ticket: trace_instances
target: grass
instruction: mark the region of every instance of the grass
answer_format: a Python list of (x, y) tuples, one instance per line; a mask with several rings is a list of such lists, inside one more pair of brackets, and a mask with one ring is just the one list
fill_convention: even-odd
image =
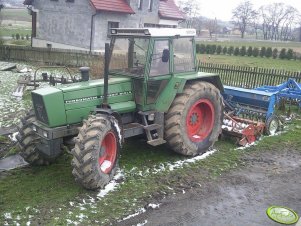
[(1, 10), (2, 19), (5, 20), (20, 21), (24, 21), (31, 22), (31, 15), (29, 15), (27, 9), (25, 8), (19, 9), (5, 8)]
[[(159, 165), (177, 161), (185, 157), (175, 154), (164, 146), (155, 148), (149, 146), (142, 140), (129, 139), (121, 153), (120, 166), (125, 173), (125, 179), (116, 190), (110, 193), (102, 199), (93, 204), (87, 204), (88, 197), (95, 197), (95, 192), (86, 191), (76, 184), (71, 174), (70, 155), (64, 154), (55, 164), (45, 167), (37, 167), (15, 170), (8, 176), (1, 180), (0, 187), (0, 219), (7, 213), (11, 213), (14, 219), (19, 215), (21, 224), (31, 220), (32, 224), (55, 225), (66, 224), (66, 218), (77, 222), (80, 214), (87, 216), (80, 223), (90, 225), (102, 223), (103, 224), (126, 215), (154, 200), (166, 195), (182, 191), (217, 178), (222, 174), (242, 165), (241, 157), (249, 152), (279, 150), (290, 148), (300, 150), (301, 142), (299, 138), (301, 134), (301, 121), (296, 121), (292, 123), (290, 131), (279, 136), (265, 138), (257, 145), (244, 150), (236, 150), (234, 144), (226, 140), (217, 142), (216, 147), (219, 151), (205, 159), (172, 171), (167, 170), (156, 174), (150, 172)], [(74, 203), (71, 207), (70, 202)], [(29, 215), (33, 216), (30, 220)]]
[(203, 62), (218, 64), (236, 65), (239, 66), (258, 67), (262, 68), (281, 69), (289, 71), (300, 71), (301, 60), (285, 60), (260, 57), (237, 56), (219, 55), (198, 54), (197, 58)]
[(26, 37), (24, 36), (28, 35), (31, 36), (31, 28), (22, 27), (16, 26), (4, 26), (0, 27), (0, 32), (1, 36), (7, 36), (12, 37), (12, 35), (16, 36), (16, 34), (20, 34), (18, 35)]

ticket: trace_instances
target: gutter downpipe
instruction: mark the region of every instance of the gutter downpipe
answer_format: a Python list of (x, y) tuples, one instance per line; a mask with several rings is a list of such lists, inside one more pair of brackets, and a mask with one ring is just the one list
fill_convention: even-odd
[(92, 15), (91, 20), (91, 27), (90, 42), (90, 53), (91, 55), (92, 49), (93, 35), (94, 31), (93, 26), (94, 28), (93, 24), (94, 26), (94, 18), (97, 14), (97, 12), (96, 12)]

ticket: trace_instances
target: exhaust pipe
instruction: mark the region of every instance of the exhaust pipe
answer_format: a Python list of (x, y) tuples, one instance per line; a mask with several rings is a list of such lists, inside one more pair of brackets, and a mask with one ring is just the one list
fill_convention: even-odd
[(88, 67), (81, 67), (79, 70), (81, 74), (81, 80), (84, 81), (88, 81), (90, 77), (89, 74), (90, 68)]

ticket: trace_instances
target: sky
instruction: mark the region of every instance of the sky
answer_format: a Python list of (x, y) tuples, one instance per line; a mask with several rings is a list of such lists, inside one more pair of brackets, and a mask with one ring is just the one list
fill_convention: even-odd
[[(200, 15), (203, 16), (210, 18), (216, 18), (222, 20), (228, 21), (231, 20), (232, 15), (232, 11), (238, 4), (242, 2), (242, 0), (198, 0), (196, 1), (200, 3)], [(250, 0), (250, 2), (255, 6), (253, 7), (258, 8), (263, 5), (267, 5), (268, 4), (278, 2), (276, 3), (282, 2), (288, 5), (290, 5), (296, 8), (301, 14), (301, 1), (299, 0), (275, 0)]]

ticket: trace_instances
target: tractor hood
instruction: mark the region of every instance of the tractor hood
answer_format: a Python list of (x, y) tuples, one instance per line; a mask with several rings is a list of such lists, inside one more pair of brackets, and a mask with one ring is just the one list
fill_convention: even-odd
[[(94, 110), (96, 106), (101, 105), (103, 98), (103, 90), (104, 82), (103, 78), (98, 80), (92, 80), (85, 82), (76, 83), (54, 87), (49, 87), (36, 90), (32, 92), (32, 99), (37, 119), (41, 122), (49, 127), (56, 127), (70, 124), (79, 123), (88, 116), (90, 112)], [(132, 82), (130, 78), (120, 78), (114, 77), (109, 79), (108, 102), (112, 109), (120, 113), (124, 113), (132, 111), (136, 108), (135, 102), (133, 101)]]

